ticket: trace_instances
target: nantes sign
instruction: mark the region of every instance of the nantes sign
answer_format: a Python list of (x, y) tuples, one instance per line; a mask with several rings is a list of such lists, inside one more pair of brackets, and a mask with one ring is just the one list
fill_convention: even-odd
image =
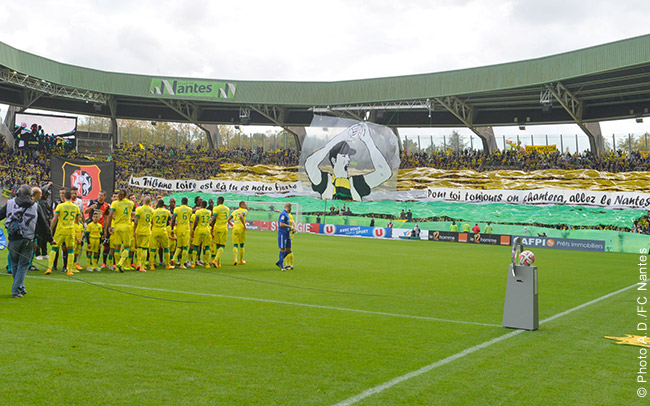
[(156, 95), (202, 97), (207, 98), (234, 99), (237, 86), (233, 83), (210, 81), (182, 80), (174, 79), (152, 79), (150, 86), (150, 93)]

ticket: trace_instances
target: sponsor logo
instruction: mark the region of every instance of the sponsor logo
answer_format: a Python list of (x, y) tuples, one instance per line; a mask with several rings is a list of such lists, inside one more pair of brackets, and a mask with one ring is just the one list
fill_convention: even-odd
[(336, 227), (333, 225), (324, 225), (323, 228), (324, 234), (330, 235), (334, 235), (336, 231)]
[(382, 238), (385, 236), (384, 229), (382, 228), (375, 228), (373, 231), (373, 233), (374, 237), (378, 238)]
[(458, 237), (457, 239), (458, 233), (456, 232), (434, 231), (429, 231), (428, 234), (428, 239), (431, 241), (455, 242), (458, 242)]
[(460, 242), (464, 243), (468, 242), (468, 234), (466, 233), (459, 233), (458, 236), (458, 242)]
[(207, 97), (225, 99), (234, 99), (236, 90), (236, 84), (225, 82), (205, 81), (166, 79), (152, 79), (150, 86), (150, 93), (157, 95), (181, 96)]
[(597, 240), (568, 239), (566, 238), (553, 238), (555, 239), (539, 237), (520, 236), (524, 245), (525, 246), (530, 247), (551, 248), (556, 249), (575, 250), (582, 251), (605, 252), (605, 241)]

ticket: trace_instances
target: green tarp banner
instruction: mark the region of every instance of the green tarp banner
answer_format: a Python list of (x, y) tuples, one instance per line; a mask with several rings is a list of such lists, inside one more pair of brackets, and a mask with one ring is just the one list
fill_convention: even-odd
[(519, 204), (515, 205), (499, 203), (482, 204), (466, 203), (434, 202), (408, 202), (386, 201), (363, 202), (325, 201), (310, 197), (292, 197), (288, 198), (256, 196), (233, 194), (178, 193), (168, 196), (165, 201), (174, 196), (179, 203), (181, 197), (187, 197), (191, 203), (195, 196), (199, 195), (206, 200), (212, 198), (216, 201), (216, 196), (222, 196), (228, 201), (258, 201), (277, 202), (288, 201), (299, 204), (302, 213), (321, 212), (329, 213), (332, 206), (340, 208), (344, 205), (354, 214), (361, 215), (381, 214), (399, 217), (402, 210), (411, 210), (414, 218), (423, 219), (437, 217), (446, 217), (474, 222), (489, 222), (505, 224), (530, 224), (553, 225), (567, 224), (571, 226), (611, 226), (632, 228), (634, 221), (645, 214), (644, 210), (628, 209), (623, 210), (577, 206), (536, 206)]

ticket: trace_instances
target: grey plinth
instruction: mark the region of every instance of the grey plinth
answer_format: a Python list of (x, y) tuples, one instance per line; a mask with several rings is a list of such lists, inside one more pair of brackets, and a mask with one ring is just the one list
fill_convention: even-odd
[(538, 288), (537, 267), (510, 264), (508, 275), (503, 317), (503, 327), (527, 330), (537, 330), (539, 325), (538, 304)]

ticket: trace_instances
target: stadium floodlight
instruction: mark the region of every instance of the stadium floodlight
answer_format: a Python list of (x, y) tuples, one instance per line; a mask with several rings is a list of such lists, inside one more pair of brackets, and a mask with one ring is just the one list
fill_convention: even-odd
[(251, 113), (249, 107), (241, 106), (239, 109), (239, 114), (240, 124), (244, 125), (248, 125), (250, 122)]
[(552, 102), (553, 98), (552, 93), (550, 89), (543, 89), (540, 93), (540, 103), (542, 107), (542, 112), (545, 113), (549, 113), (552, 109)]

